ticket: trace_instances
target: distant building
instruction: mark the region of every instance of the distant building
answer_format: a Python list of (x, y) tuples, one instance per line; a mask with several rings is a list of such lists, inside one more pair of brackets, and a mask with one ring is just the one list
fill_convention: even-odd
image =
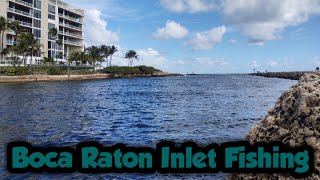
[[(73, 7), (61, 0), (0, 0), (0, 15), (6, 18), (9, 22), (18, 21), (25, 31), (33, 33), (35, 37), (39, 39), (42, 46), (40, 54), (34, 56), (32, 64), (40, 64), (43, 57), (55, 58), (59, 62), (64, 63), (71, 52), (76, 51), (84, 51), (83, 26), (84, 10)], [(5, 34), (4, 46), (6, 47), (14, 45), (16, 39), (15, 34), (12, 30), (8, 30)], [(57, 45), (56, 40), (48, 33), (51, 28), (58, 28), (58, 39), (62, 39), (62, 46)], [(11, 63), (9, 59), (0, 61), (0, 66), (10, 65)], [(26, 61), (29, 65), (31, 57)]]
[(319, 71), (320, 69), (319, 67), (316, 67), (316, 71)]

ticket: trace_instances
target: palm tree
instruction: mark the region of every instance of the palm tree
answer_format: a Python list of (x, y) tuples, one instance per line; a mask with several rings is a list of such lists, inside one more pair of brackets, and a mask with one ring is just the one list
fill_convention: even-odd
[(100, 50), (102, 55), (104, 59), (102, 59), (103, 61), (101, 61), (100, 68), (102, 63), (104, 61), (106, 61), (107, 63), (107, 67), (109, 64), (108, 63), (108, 58), (110, 55), (110, 47), (105, 45), (101, 45), (103, 46), (100, 46)]
[(139, 59), (137, 54), (136, 51), (132, 50), (130, 50), (125, 54), (125, 58), (128, 59), (128, 66), (131, 66), (132, 68), (133, 64), (133, 59), (139, 60), (137, 59)]
[[(56, 28), (53, 28), (49, 29), (49, 35), (51, 35), (54, 39), (55, 37), (55, 41), (56, 45), (57, 45), (62, 46), (63, 42), (63, 41), (62, 39), (58, 39), (58, 29)], [(57, 61), (57, 57), (55, 57), (56, 63), (57, 63), (58, 59)], [(54, 51), (55, 50), (56, 53), (56, 48), (57, 48), (55, 45)]]
[(13, 62), (13, 66), (17, 66), (16, 65), (19, 61), (18, 53), (19, 54), (21, 52), (17, 45), (16, 44), (12, 46), (9, 48), (9, 50), (11, 53), (11, 57)]
[(113, 44), (109, 49), (110, 59), (110, 63), (109, 65), (111, 68), (112, 64), (112, 58), (114, 54), (118, 51), (117, 46), (116, 48)]
[(19, 51), (20, 54), (22, 55), (23, 59), (24, 66), (26, 66), (26, 55), (28, 51), (28, 47), (31, 40), (32, 41), (34, 38), (32, 33), (23, 32), (23, 33), (18, 34), (16, 40), (16, 46)]
[[(1, 15), (0, 20), (0, 26), (1, 42), (1, 49), (0, 49), (1, 51), (1, 53), (4, 48), (4, 36), (6, 29), (7, 31), (8, 24), (7, 20), (3, 17)], [(1, 57), (3, 58), (2, 54)]]
[(0, 53), (2, 57), (6, 57), (10, 52), (10, 49), (9, 48), (5, 48), (3, 49), (2, 49), (1, 53)]
[(14, 31), (16, 35), (17, 35), (22, 32), (22, 29), (18, 21), (13, 21), (15, 22), (12, 22), (8, 24), (8, 28)]
[(68, 80), (70, 77), (70, 64), (74, 62), (77, 64), (81, 62), (85, 61), (86, 57), (84, 52), (80, 51), (75, 51), (71, 53), (68, 57)]
[(86, 49), (87, 58), (90, 64), (91, 64), (95, 67), (96, 66), (96, 62), (102, 59), (103, 59), (103, 58), (100, 48), (96, 46), (92, 46)]
[(68, 63), (70, 64), (74, 62), (77, 64), (84, 61), (85, 59), (85, 53), (80, 51), (75, 51), (71, 53), (68, 58)]
[[(30, 41), (29, 46), (29, 54), (31, 57), (30, 64), (29, 62), (30, 68), (31, 70), (32, 60), (33, 62), (33, 57), (35, 53), (39, 53), (39, 51), (42, 45), (39, 43), (39, 39), (38, 38), (34, 38), (34, 36), (32, 41)], [(32, 35), (33, 37), (33, 34)]]
[(39, 52), (40, 49), (42, 45), (40, 44), (38, 39), (34, 37), (35, 36), (31, 33), (23, 32), (25, 33), (20, 33), (17, 37), (17, 46), (23, 55), (24, 63), (25, 67), (26, 65), (26, 60), (29, 55), (31, 57), (29, 65), (30, 65), (30, 70), (33, 59), (34, 54)]

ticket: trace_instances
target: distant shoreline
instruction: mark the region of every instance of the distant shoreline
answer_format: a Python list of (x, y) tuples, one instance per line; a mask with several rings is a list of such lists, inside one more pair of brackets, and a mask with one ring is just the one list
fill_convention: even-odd
[(160, 73), (148, 74), (141, 74), (129, 75), (109, 74), (99, 74), (79, 75), (70, 75), (70, 77), (67, 76), (69, 75), (36, 75), (16, 76), (0, 76), (0, 83), (16, 83), (37, 82), (41, 82), (62, 81), (71, 81), (88, 80), (109, 79), (130, 78), (154, 77), (160, 77), (175, 76), (179, 76), (181, 75), (176, 73), (158, 72)]
[(304, 74), (311, 73), (315, 74), (320, 75), (320, 71), (299, 71), (295, 72), (274, 72), (254, 73), (249, 75), (258, 76), (274, 78), (290, 79), (293, 80), (299, 80)]

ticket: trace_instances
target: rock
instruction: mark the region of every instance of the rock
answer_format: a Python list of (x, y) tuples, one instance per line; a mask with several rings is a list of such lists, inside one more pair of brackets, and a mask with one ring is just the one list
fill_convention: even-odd
[[(306, 74), (302, 76), (297, 85), (293, 86), (290, 90), (286, 92), (281, 96), (272, 110), (270, 110), (267, 116), (247, 134), (246, 139), (251, 143), (262, 142), (281, 141), (288, 144), (292, 147), (295, 147), (303, 145), (308, 145), (314, 148), (315, 152), (315, 172), (309, 177), (304, 179), (320, 179), (320, 175), (318, 175), (320, 171), (320, 96), (320, 76), (313, 74)], [(290, 175), (280, 174), (265, 175), (263, 174), (235, 174), (229, 176), (228, 179), (294, 179)]]

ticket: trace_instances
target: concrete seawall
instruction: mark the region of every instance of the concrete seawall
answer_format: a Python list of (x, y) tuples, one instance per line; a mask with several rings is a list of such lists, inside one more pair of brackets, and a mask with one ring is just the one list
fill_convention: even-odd
[(307, 73), (311, 73), (320, 75), (320, 71), (301, 71), (299, 72), (272, 72), (262, 73), (258, 73), (250, 74), (250, 75), (266, 77), (281, 78), (286, 79), (299, 80), (303, 75)]
[(127, 75), (107, 74), (101, 74), (81, 75), (70, 75), (70, 77), (67, 76), (69, 75), (38, 75), (18, 76), (0, 76), (0, 83), (8, 83), (29, 82), (35, 82), (56, 81), (68, 81), (85, 80), (106, 79), (127, 78), (149, 77), (157, 77), (176, 76), (180, 76), (178, 75), (180, 74), (160, 72), (162, 73), (151, 74), (139, 75), (141, 74), (133, 75)]

